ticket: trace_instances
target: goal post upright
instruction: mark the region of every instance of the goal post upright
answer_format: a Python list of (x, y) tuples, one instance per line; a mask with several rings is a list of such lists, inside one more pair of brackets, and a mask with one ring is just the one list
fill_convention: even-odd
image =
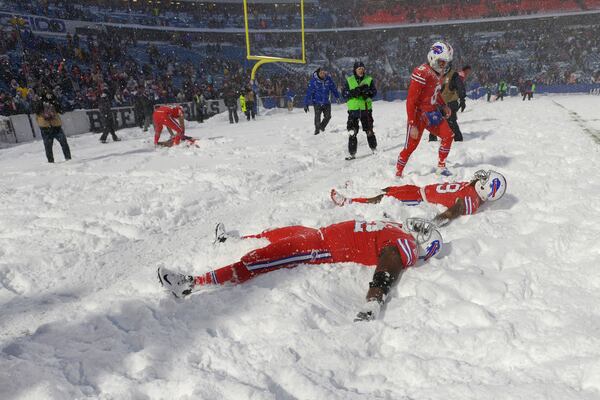
[(301, 32), (301, 41), (302, 57), (299, 59), (280, 57), (270, 56), (252, 55), (251, 52), (250, 37), (248, 13), (248, 0), (243, 0), (244, 14), (245, 32), (247, 56), (247, 59), (257, 61), (257, 63), (253, 66), (251, 74), (251, 82), (254, 82), (258, 69), (263, 65), (267, 63), (271, 63), (280, 62), (287, 63), (306, 64), (305, 32), (304, 9), (304, 0), (300, 0)]

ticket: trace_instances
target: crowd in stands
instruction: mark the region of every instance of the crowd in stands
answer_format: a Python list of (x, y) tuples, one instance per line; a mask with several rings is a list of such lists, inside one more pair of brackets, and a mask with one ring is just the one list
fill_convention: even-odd
[[(204, 47), (205, 55), (200, 65), (183, 59), (154, 44), (144, 44), (147, 62), (141, 62), (127, 53), (133, 48), (141, 46), (132, 35), (102, 32), (94, 36), (81, 37), (68, 34), (63, 42), (33, 34), (30, 30), (11, 29), (0, 36), (0, 115), (7, 115), (31, 112), (31, 105), (42, 91), (51, 90), (59, 100), (63, 110), (96, 108), (101, 93), (106, 90), (113, 97), (113, 107), (132, 105), (136, 96), (147, 96), (154, 104), (191, 101), (196, 94), (202, 94), (205, 100), (218, 99), (225, 80), (241, 90), (249, 81), (249, 71), (245, 71), (240, 60), (229, 60), (219, 57), (221, 46), (217, 44)], [(291, 85), (298, 94), (304, 83), (285, 74), (279, 74), (259, 81), (259, 85), (264, 85), (263, 93), (280, 97)], [(19, 55), (19, 63), (15, 67), (7, 53)]]
[[(140, 40), (135, 30), (120, 29), (100, 30), (85, 35), (69, 34), (61, 38), (41, 36), (19, 26), (1, 28), (0, 35), (0, 115), (30, 112), (32, 103), (42, 90), (52, 90), (65, 110), (96, 107), (99, 95), (106, 89), (110, 92), (115, 107), (134, 104), (136, 96), (145, 96), (155, 103), (191, 101), (198, 93), (206, 99), (218, 99), (225, 82), (241, 91), (248, 83), (251, 65), (243, 59), (243, 38), (220, 36), (211, 45), (176, 32), (168, 42), (158, 43)], [(578, 18), (574, 19), (533, 21), (527, 20), (503, 26), (504, 31), (487, 24), (453, 25), (411, 29), (309, 33), (306, 40), (308, 59), (314, 61), (312, 66), (283, 68), (275, 65), (263, 68), (258, 76), (259, 96), (282, 98), (291, 92), (301, 99), (313, 68), (324, 67), (340, 86), (355, 59), (363, 60), (385, 99), (386, 92), (407, 89), (411, 69), (423, 62), (433, 36), (446, 39), (454, 46), (456, 67), (468, 64), (474, 67), (470, 85), (494, 85), (502, 79), (517, 87), (522, 80), (530, 80), (543, 84), (600, 83), (600, 24)], [(298, 44), (296, 37), (288, 36), (270, 44), (283, 50)], [(224, 48), (239, 48), (238, 56), (225, 56)], [(195, 58), (186, 56), (196, 54)]]
[(549, 85), (585, 83), (600, 83), (600, 24), (591, 20), (584, 24), (580, 17), (563, 23), (555, 19), (533, 21), (520, 21), (509, 26), (503, 25), (504, 31), (486, 24), (465, 27), (461, 25), (427, 27), (415, 33), (405, 29), (399, 33), (392, 30), (376, 30), (366, 34), (362, 31), (329, 36), (321, 35), (318, 53), (326, 55), (330, 70), (339, 70), (340, 77), (347, 73), (348, 62), (340, 64), (339, 60), (352, 55), (347, 48), (347, 43), (352, 43), (357, 55), (367, 63), (382, 90), (403, 90), (407, 88), (412, 68), (422, 63), (431, 43), (432, 37), (443, 38), (453, 45), (455, 52), (455, 63), (458, 68), (469, 64), (474, 68), (470, 80), (470, 86), (496, 85), (502, 79), (517, 87), (522, 80), (533, 80), (539, 84)]
[[(520, 30), (513, 32), (506, 32), (494, 39), (486, 42), (479, 50), (482, 59), (496, 60), (504, 58), (501, 63), (482, 62), (476, 78), (481, 82), (497, 81), (501, 79), (505, 79), (510, 82), (516, 82), (524, 76), (534, 79), (538, 83), (548, 85), (557, 84), (600, 83), (600, 58), (596, 54), (595, 49), (600, 49), (600, 25), (583, 27), (579, 26), (562, 28), (557, 35), (555, 30), (556, 22), (550, 21), (546, 23), (529, 26), (523, 26)], [(462, 44), (466, 46), (471, 43), (463, 38)]]
[[(25, 2), (16, 0), (0, 0), (0, 11), (37, 15), (58, 19), (138, 25), (155, 27), (198, 28), (220, 29), (233, 28), (241, 29), (244, 25), (242, 2), (233, 3), (193, 2), (186, 1), (172, 2), (105, 0), (33, 0)], [(300, 29), (300, 20), (299, 3), (262, 4), (251, 0), (248, 4), (250, 29)], [(344, 4), (343, 13), (337, 12), (340, 7), (335, 1), (328, 6), (318, 3), (305, 3), (305, 23), (312, 28), (329, 28), (355, 26), (360, 25), (360, 18), (354, 18), (352, 12), (348, 13), (348, 5)]]
[[(437, 0), (426, 2), (411, 0), (400, 2), (393, 0), (339, 1), (321, 0), (305, 3), (305, 21), (308, 28), (328, 28), (351, 27), (378, 24), (402, 24), (542, 14), (600, 9), (600, 0), (550, 0), (541, 2), (536, 0)], [(243, 26), (243, 9), (239, 3), (208, 2), (132, 0), (32, 0), (24, 2), (17, 0), (0, 0), (0, 11), (39, 15), (51, 18), (109, 23), (144, 25), (153, 27), (204, 28), (216, 29), (239, 28)], [(250, 0), (249, 5), (249, 22), (252, 29), (296, 29), (300, 28), (299, 2), (273, 4)]]
[(362, 17), (363, 25), (384, 24), (395, 24), (433, 22), (482, 18), (490, 18), (552, 13), (553, 12), (568, 12), (600, 9), (600, 0), (549, 0), (545, 1), (531, 0), (464, 0), (460, 1), (440, 0), (424, 2), (413, 0), (399, 2), (392, 0), (369, 0), (366, 7), (368, 11)]

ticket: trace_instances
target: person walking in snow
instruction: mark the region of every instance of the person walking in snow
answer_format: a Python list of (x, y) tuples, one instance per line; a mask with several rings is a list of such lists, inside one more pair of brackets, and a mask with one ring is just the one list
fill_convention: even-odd
[(370, 75), (367, 75), (365, 65), (360, 61), (355, 61), (353, 68), (353, 74), (347, 77), (344, 89), (342, 93), (343, 97), (347, 99), (348, 114), (347, 129), (349, 133), (348, 147), (349, 155), (347, 159), (354, 159), (357, 150), (358, 142), (357, 136), (359, 131), (359, 120), (363, 130), (366, 134), (369, 147), (374, 153), (377, 148), (377, 140), (373, 128), (374, 121), (372, 111), (373, 98), (378, 93), (373, 79)]
[[(253, 89), (249, 86), (247, 86), (244, 91), (243, 96), (244, 105), (242, 108), (242, 110), (245, 114), (248, 121), (250, 121), (250, 119), (255, 120), (256, 112), (256, 94)], [(242, 101), (242, 97), (240, 97), (240, 101)]]
[(100, 119), (102, 126), (103, 133), (99, 139), (101, 143), (107, 143), (107, 138), (109, 134), (111, 135), (113, 142), (122, 140), (116, 135), (115, 130), (115, 125), (114, 116), (112, 112), (112, 103), (110, 93), (105, 89), (102, 93), (98, 102), (98, 108), (100, 115)]
[[(237, 123), (239, 122), (239, 118), (237, 112), (237, 108), (238, 98), (234, 89), (230, 86), (226, 85), (223, 92), (222, 96), (224, 103), (228, 110), (229, 120), (230, 124)], [(242, 109), (242, 112), (245, 112), (245, 109)]]
[[(306, 91), (304, 102), (304, 111), (308, 113), (310, 104), (314, 107), (314, 124), (315, 128), (314, 132), (315, 136), (324, 131), (331, 118), (331, 103), (330, 98), (332, 94), (339, 102), (340, 95), (336, 86), (333, 80), (324, 68), (318, 68), (313, 74)], [(323, 119), (320, 118), (323, 114)]]
[(286, 88), (285, 97), (285, 101), (288, 111), (293, 111), (294, 105), (295, 94), (293, 90), (289, 87)]

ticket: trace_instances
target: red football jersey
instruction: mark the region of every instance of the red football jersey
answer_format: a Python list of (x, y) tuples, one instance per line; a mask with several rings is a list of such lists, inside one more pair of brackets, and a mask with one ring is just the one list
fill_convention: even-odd
[(443, 82), (443, 75), (439, 75), (426, 63), (413, 70), (409, 87), (406, 105), (407, 111), (407, 120), (410, 125), (415, 125), (420, 117), (422, 112), (427, 112), (436, 110), (439, 105), (444, 105), (445, 103), (441, 95), (441, 89)]
[(382, 221), (367, 222), (363, 221), (346, 221), (325, 227), (320, 229), (326, 244), (331, 253), (334, 262), (354, 262), (365, 265), (377, 265), (379, 255), (385, 246), (394, 246), (398, 249), (405, 267), (414, 265), (419, 257), (415, 239), (412, 235), (402, 230), (402, 224)]
[(156, 108), (154, 112), (157, 115), (163, 114), (166, 117), (170, 117), (174, 119), (175, 119), (182, 115), (182, 112), (180, 107), (161, 106), (157, 108)]
[(439, 204), (449, 208), (453, 206), (460, 197), (465, 201), (465, 210), (464, 215), (474, 214), (478, 209), (481, 203), (481, 200), (474, 187), (467, 182), (456, 182), (452, 183), (448, 183), (429, 185), (426, 186), (421, 190), (425, 201), (432, 203)]

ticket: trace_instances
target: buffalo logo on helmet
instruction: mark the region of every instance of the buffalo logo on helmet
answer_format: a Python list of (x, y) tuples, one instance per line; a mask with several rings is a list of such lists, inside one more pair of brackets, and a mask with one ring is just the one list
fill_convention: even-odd
[(494, 178), (491, 183), (490, 186), (491, 190), (490, 195), (491, 199), (495, 197), (497, 192), (500, 188), (501, 187), (501, 183), (500, 179), (496, 178)]
[(438, 55), (443, 53), (444, 51), (444, 49), (441, 44), (435, 44), (437, 45), (433, 45), (432, 48), (431, 48), (434, 54), (438, 54)]
[(422, 258), (426, 261), (438, 253), (441, 247), (439, 240), (433, 240), (426, 249), (426, 253)]
[(489, 170), (488, 172), (481, 170), (476, 172), (475, 179), (478, 181), (475, 187), (476, 192), (483, 201), (495, 201), (503, 197), (507, 188), (506, 178), (501, 174), (495, 171)]

